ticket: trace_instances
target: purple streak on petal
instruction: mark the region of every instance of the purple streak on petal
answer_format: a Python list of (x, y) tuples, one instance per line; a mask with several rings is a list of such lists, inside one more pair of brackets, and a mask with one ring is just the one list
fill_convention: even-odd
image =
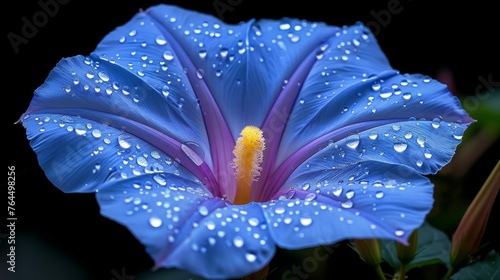
[(264, 151), (264, 160), (262, 166), (262, 172), (259, 180), (254, 183), (252, 187), (252, 201), (265, 201), (265, 198), (269, 196), (266, 191), (266, 183), (270, 173), (277, 167), (273, 165), (276, 157), (284, 130), (286, 126), (289, 114), (290, 114), (303, 82), (307, 77), (312, 67), (317, 60), (317, 55), (325, 49), (325, 44), (312, 53), (304, 60), (293, 74), (286, 86), (280, 94), (270, 111), (262, 127), (266, 144), (266, 148)]
[(266, 201), (276, 193), (294, 170), (302, 163), (313, 155), (329, 145), (330, 142), (336, 142), (352, 133), (367, 130), (371, 128), (390, 123), (402, 121), (407, 119), (386, 119), (380, 120), (367, 121), (360, 123), (349, 125), (333, 131), (322, 136), (309, 143), (298, 150), (285, 160), (273, 173), (266, 182), (261, 195), (262, 199)]
[(77, 115), (87, 119), (102, 122), (105, 120), (105, 124), (119, 129), (126, 133), (128, 133), (149, 143), (178, 161), (183, 166), (201, 181), (214, 196), (221, 197), (221, 193), (216, 180), (209, 167), (200, 157), (193, 160), (193, 153), (186, 153), (183, 149), (182, 144), (174, 139), (152, 128), (137, 122), (117, 115), (85, 109), (71, 108), (52, 108), (45, 110), (39, 110), (35, 112), (38, 114), (48, 113), (53, 114), (58, 114)]
[(218, 190), (222, 195), (226, 195), (230, 200), (234, 197), (236, 186), (235, 176), (230, 176), (235, 172), (228, 163), (232, 162), (233, 158), (232, 152), (235, 142), (224, 118), (205, 82), (196, 76), (197, 69), (186, 52), (179, 44), (174, 37), (161, 23), (161, 19), (155, 17), (154, 13), (148, 13), (149, 16), (158, 23), (158, 28), (169, 42), (182, 64), (186, 69), (186, 74), (190, 81), (197, 98), (199, 99), (203, 115), (210, 144), (210, 148), (212, 156), (214, 169), (214, 174), (218, 182), (217, 186), (222, 189)]

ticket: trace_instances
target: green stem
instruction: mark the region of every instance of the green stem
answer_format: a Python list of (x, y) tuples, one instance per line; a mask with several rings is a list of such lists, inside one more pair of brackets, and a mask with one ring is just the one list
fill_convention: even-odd
[(378, 279), (383, 280), (387, 280), (383, 271), (380, 265), (376, 265), (378, 266), (374, 266), (376, 274), (377, 274), (378, 278)]
[(445, 276), (441, 279), (446, 280), (451, 279), (449, 278), (453, 275), (454, 271), (453, 267), (450, 267), (447, 272)]
[(399, 272), (399, 279), (401, 280), (405, 280), (406, 276), (406, 267), (405, 265), (401, 265)]

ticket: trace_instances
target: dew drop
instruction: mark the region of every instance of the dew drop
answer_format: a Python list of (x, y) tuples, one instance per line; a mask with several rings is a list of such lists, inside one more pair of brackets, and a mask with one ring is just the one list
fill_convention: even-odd
[(168, 50), (163, 53), (163, 58), (168, 61), (170, 61), (174, 59), (174, 57), (171, 51)]
[(342, 202), (341, 205), (343, 208), (349, 209), (353, 207), (353, 202), (350, 200), (349, 200)]
[(280, 215), (283, 214), (284, 214), (285, 210), (285, 208), (281, 207), (279, 207), (275, 209), (275, 213)]
[(141, 156), (139, 156), (138, 158), (137, 156), (136, 163), (140, 166), (144, 167), (148, 166), (148, 163), (147, 159)]
[(207, 51), (205, 50), (200, 50), (199, 52), (199, 56), (202, 60), (203, 59), (207, 56)]
[(214, 230), (216, 226), (214, 222), (212, 221), (208, 221), (206, 224), (207, 229), (212, 230)]
[(412, 95), (411, 92), (406, 92), (402, 95), (403, 99), (407, 100), (411, 99)]
[(352, 190), (350, 190), (346, 192), (345, 195), (348, 199), (350, 199), (354, 197), (355, 192)]
[(400, 153), (406, 150), (408, 146), (409, 145), (405, 142), (399, 141), (395, 143), (394, 144), (394, 150), (395, 150)]
[(165, 45), (167, 42), (164, 36), (162, 35), (158, 35), (155, 40), (158, 45)]
[(169, 90), (170, 90), (169, 86), (165, 85), (162, 87), (162, 93), (165, 97), (169, 96), (170, 92)]
[(301, 217), (300, 220), (300, 224), (303, 226), (308, 226), (312, 224), (312, 219), (309, 217)]
[(316, 198), (316, 194), (312, 193), (308, 193), (305, 198), (304, 200), (307, 201), (311, 201), (315, 199)]
[(75, 130), (73, 130), (77, 133), (76, 134), (80, 135), (84, 135), (87, 131), (87, 129), (85, 125), (81, 123), (79, 123), (75, 125)]
[(250, 253), (246, 253), (245, 256), (246, 260), (249, 262), (255, 262), (257, 258), (258, 257), (254, 254)]
[(118, 142), (121, 148), (126, 149), (130, 148), (132, 144), (131, 143), (132, 137), (128, 134), (120, 134), (118, 137)]
[(424, 157), (427, 159), (430, 159), (432, 157), (432, 153), (431, 153), (430, 149), (426, 149), (424, 153)]
[(369, 138), (372, 140), (376, 140), (378, 136), (378, 135), (377, 131), (373, 130), (369, 133)]
[(388, 87), (384, 87), (380, 92), (380, 97), (386, 99), (390, 97), (393, 93), (392, 89)]
[(181, 144), (181, 149), (182, 151), (195, 165), (200, 166), (204, 161), (204, 153), (200, 146), (195, 142), (191, 141), (188, 141)]
[(239, 248), (243, 246), (244, 245), (244, 241), (242, 237), (238, 236), (235, 236), (233, 240), (233, 243), (235, 247)]
[(252, 226), (258, 226), (259, 224), (259, 220), (256, 218), (250, 218), (249, 220), (248, 218), (248, 223)]
[(105, 82), (108, 82), (109, 80), (110, 79), (108, 74), (106, 73), (108, 72), (101, 71), (97, 73), (99, 74), (98, 75), (101, 80)]
[(198, 69), (196, 73), (197, 78), (199, 79), (203, 79), (204, 74), (204, 70), (202, 69)]
[(379, 191), (375, 193), (375, 197), (380, 199), (381, 198), (385, 195), (384, 194), (382, 191)]
[(440, 127), (441, 121), (439, 118), (434, 118), (432, 121), (432, 127), (436, 129)]
[(419, 135), (416, 140), (418, 144), (422, 147), (423, 147), (426, 141), (426, 137), (423, 135)]
[(163, 173), (159, 173), (161, 174), (155, 174), (153, 178), (155, 182), (159, 184), (161, 186), (165, 186), (167, 183), (165, 176)]
[(396, 236), (400, 237), (404, 235), (406, 233), (402, 230), (396, 230), (395, 233)]
[(352, 149), (356, 149), (358, 146), (360, 142), (360, 138), (358, 134), (351, 134), (347, 136), (345, 140), (348, 147)]
[(337, 188), (339, 189), (335, 189), (333, 192), (334, 195), (338, 197), (340, 196), (343, 190), (342, 188)]
[(202, 205), (202, 207), (201, 205), (198, 209), (199, 214), (203, 216), (204, 216), (208, 215), (209, 211), (207, 207)]
[(463, 138), (464, 130), (462, 128), (458, 127), (453, 131), (453, 137), (458, 140), (459, 140)]
[(404, 135), (404, 138), (407, 139), (411, 139), (413, 135), (411, 131), (406, 131)]
[(149, 222), (152, 227), (157, 228), (161, 226), (162, 225), (162, 221), (159, 217), (155, 216), (151, 216), (153, 217), (150, 217)]

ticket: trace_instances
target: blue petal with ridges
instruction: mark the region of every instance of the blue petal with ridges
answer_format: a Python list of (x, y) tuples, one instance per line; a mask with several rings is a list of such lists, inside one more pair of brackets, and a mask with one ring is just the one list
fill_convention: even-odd
[[(71, 110), (81, 109), (88, 110), (88, 119), (95, 113), (103, 112), (109, 115), (105, 118), (95, 119), (93, 120), (126, 131), (127, 127), (120, 123), (115, 119), (124, 118), (143, 124), (182, 143), (193, 141), (199, 146), (200, 150), (208, 151), (208, 141), (205, 128), (199, 107), (196, 101), (185, 96), (184, 104), (180, 106), (178, 100), (162, 93), (161, 89), (157, 88), (150, 84), (116, 64), (99, 58), (94, 55), (90, 57), (77, 56), (61, 60), (51, 72), (43, 85), (35, 91), (35, 95), (26, 113), (30, 114), (41, 110), (45, 112), (58, 114), (60, 110), (68, 110), (67, 114), (72, 114)], [(211, 161), (210, 152), (203, 155), (205, 161), (210, 165)]]
[(148, 9), (148, 14), (157, 21), (158, 25), (164, 26), (166, 32), (179, 43), (182, 49), (189, 50), (188, 55), (195, 68), (189, 71), (197, 71), (200, 76), (207, 84), (226, 120), (234, 138), (238, 137), (240, 131), (247, 125), (261, 126), (274, 101), (294, 71), (306, 56), (313, 51), (325, 40), (336, 32), (339, 28), (321, 23), (313, 23), (302, 20), (294, 19), (249, 21), (235, 25), (226, 24), (219, 19), (210, 15), (198, 13), (175, 7), (160, 5)]
[[(433, 203), (433, 186), (426, 177), (421, 176), (413, 169), (403, 166), (370, 161), (356, 164), (352, 164), (334, 172), (315, 167), (308, 173), (289, 182), (273, 197), (274, 201), (264, 203), (263, 209), (266, 215), (271, 233), (278, 246), (291, 249), (297, 249), (338, 242), (347, 239), (356, 238), (361, 239), (370, 238), (391, 239), (406, 243), (411, 232), (422, 224)], [(408, 203), (409, 196), (413, 202)]]
[(268, 226), (259, 205), (254, 202), (246, 205), (228, 206), (223, 208), (219, 208), (213, 211), (203, 209), (204, 213), (209, 213), (202, 219), (196, 220), (197, 226), (190, 229), (189, 237), (179, 241), (178, 247), (166, 258), (156, 265), (176, 266), (190, 269), (199, 274), (212, 278), (239, 278), (261, 269), (270, 262), (275, 253), (276, 246), (269, 234)]
[(337, 37), (328, 40), (329, 48), (325, 50), (322, 58), (315, 63), (299, 94), (287, 124), (280, 147), (284, 147), (279, 151), (276, 164), (281, 163), (295, 151), (322, 136), (351, 126), (350, 133), (359, 133), (363, 123), (368, 124), (361, 129), (365, 130), (378, 123), (372, 121), (400, 122), (411, 118), (442, 121), (468, 124), (473, 122), (461, 107), (457, 98), (451, 95), (446, 86), (426, 76), (402, 74), (391, 68), (377, 43), (375, 38), (365, 26), (358, 24), (343, 29)]
[[(396, 164), (407, 166), (422, 174), (433, 174), (450, 161), (455, 151), (457, 145), (461, 142), (462, 136), (468, 124), (449, 122), (437, 118), (432, 120), (398, 119), (386, 119), (378, 121), (367, 121), (363, 123), (346, 126), (316, 139), (300, 149), (286, 160), (274, 173), (272, 179), (268, 182), (262, 196), (264, 198), (271, 196), (280, 188), (284, 187), (287, 181), (293, 180), (297, 177), (307, 177), (314, 168), (334, 173), (338, 170), (357, 163), (367, 161), (377, 161), (381, 163)], [(294, 170), (290, 166), (298, 166)]]
[[(176, 161), (177, 157), (166, 154), (160, 149), (130, 134), (95, 121), (83, 118), (79, 115), (86, 115), (86, 111), (78, 111), (73, 109), (66, 112), (68, 114), (53, 114), (41, 112), (25, 115), (22, 120), (32, 147), (37, 154), (40, 165), (50, 181), (64, 192), (93, 192), (102, 188), (111, 181), (131, 178), (145, 174), (159, 174), (155, 179), (163, 182), (161, 173), (174, 173), (187, 180), (200, 182), (185, 166), (190, 166), (188, 159), (184, 159), (185, 165), (181, 165)], [(157, 141), (168, 147), (168, 139), (160, 137)], [(171, 152), (182, 158), (181, 147)], [(108, 115), (100, 114), (94, 114), (93, 117), (111, 117)], [(144, 136), (148, 135), (147, 131), (142, 131)], [(71, 113), (81, 113), (72, 117)], [(152, 139), (155, 134), (150, 134)]]

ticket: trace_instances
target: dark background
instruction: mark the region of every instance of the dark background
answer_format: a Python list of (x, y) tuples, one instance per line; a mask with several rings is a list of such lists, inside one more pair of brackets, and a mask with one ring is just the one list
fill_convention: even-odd
[[(131, 279), (149, 279), (148, 269), (152, 266), (152, 262), (132, 235), (121, 226), (99, 215), (99, 210), (93, 195), (81, 194), (63, 194), (46, 179), (27, 140), (22, 126), (14, 123), (28, 106), (34, 90), (43, 83), (49, 72), (61, 58), (81, 54), (88, 55), (103, 37), (116, 27), (125, 23), (138, 11), (162, 2), (158, 1), (127, 1), (59, 0), (59, 10), (23, 44), (19, 45), (17, 53), (8, 38), (10, 32), (21, 34), (24, 16), (31, 21), (33, 15), (42, 10), (38, 1), (7, 1), (2, 4), (4, 69), (2, 76), (4, 101), (3, 118), (5, 132), (3, 166), (16, 166), (16, 273), (7, 273), (5, 258), (7, 252), (5, 234), (0, 236), (0, 279)], [(322, 21), (332, 25), (350, 25), (359, 20), (371, 27), (393, 67), (403, 72), (427, 74), (449, 84), (451, 90), (461, 98), (479, 96), (478, 86), (487, 89), (481, 81), (486, 80), (497, 87), (500, 83), (498, 42), (500, 31), (497, 10), (490, 1), (475, 1), (461, 5), (456, 1), (439, 2), (411, 0), (357, 1), (288, 1), (211, 0), (207, 1), (163, 1), (172, 4), (218, 16), (231, 23), (236, 23), (254, 18), (272, 18), (293, 17), (314, 21)], [(437, 187), (436, 195), (439, 203), (440, 195), (457, 199), (441, 203), (430, 218), (435, 226), (451, 234), (462, 213), (482, 185), (500, 157), (498, 137), (492, 137), (492, 143), (488, 144), (473, 162), (471, 167), (458, 174), (452, 170), (432, 177)], [(309, 279), (353, 278), (376, 279), (370, 267), (364, 265), (345, 244), (335, 248), (335, 252), (325, 261), (318, 264), (318, 268)], [(271, 279), (282, 279), (283, 272), (295, 265), (301, 265), (305, 258), (312, 256), (312, 250), (289, 252), (280, 250), (271, 266)], [(500, 218), (498, 201), (494, 207), (484, 240), (498, 248), (499, 232), (492, 224)], [(232, 9), (219, 14), (214, 6), (216, 2), (233, 4)], [(440, 275), (442, 268), (438, 266), (417, 275)], [(1, 197), (7, 196), (7, 186), (4, 178)], [(2, 198), (1, 217), (6, 211), (6, 198)], [(171, 274), (166, 279), (189, 279)], [(8, 231), (2, 227), (0, 234)], [(469, 157), (465, 156), (460, 159), (467, 161)], [(500, 119), (492, 121), (500, 125)], [(463, 108), (474, 110), (472, 106)]]

